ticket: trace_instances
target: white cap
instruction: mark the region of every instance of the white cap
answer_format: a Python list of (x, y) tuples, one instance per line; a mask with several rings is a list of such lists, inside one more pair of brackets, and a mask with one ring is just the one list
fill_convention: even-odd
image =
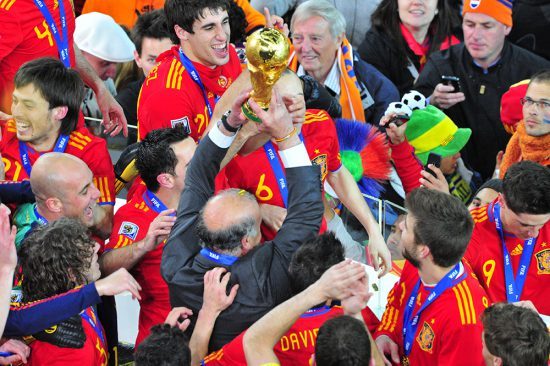
[(76, 25), (74, 35), (74, 41), (80, 49), (101, 59), (112, 62), (126, 62), (134, 60), (134, 54), (135, 46), (122, 27), (117, 24), (112, 17), (98, 12), (91, 13), (83, 14), (76, 18)]

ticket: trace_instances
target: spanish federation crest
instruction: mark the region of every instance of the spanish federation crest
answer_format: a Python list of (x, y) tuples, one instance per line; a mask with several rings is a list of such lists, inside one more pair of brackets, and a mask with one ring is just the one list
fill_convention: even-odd
[(535, 254), (535, 255), (537, 262), (537, 274), (550, 274), (550, 249), (545, 249), (541, 251)]
[(135, 240), (137, 236), (139, 229), (139, 227), (135, 224), (131, 222), (124, 221), (121, 225), (118, 234), (124, 235), (125, 236), (132, 240)]
[(419, 345), (422, 350), (427, 352), (432, 353), (433, 349), (433, 345), (435, 337), (435, 334), (433, 330), (427, 322), (424, 322), (421, 330), (419, 334), (416, 339)]
[(321, 170), (321, 180), (323, 180), (327, 174), (328, 169), (327, 166), (327, 154), (322, 154), (317, 156), (312, 160), (312, 164), (320, 166)]

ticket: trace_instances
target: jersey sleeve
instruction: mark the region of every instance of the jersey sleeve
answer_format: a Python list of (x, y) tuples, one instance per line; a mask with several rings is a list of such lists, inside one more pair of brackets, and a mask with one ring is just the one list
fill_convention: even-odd
[(14, 15), (12, 10), (10, 13), (11, 6), (15, 2), (11, 1), (4, 2), (0, 2), (0, 19), (2, 26), (0, 29), (0, 39), (2, 40), (0, 43), (0, 62), (16, 48), (23, 40), (24, 33), (21, 29), (18, 17)]
[(115, 185), (115, 179), (114, 170), (111, 158), (108, 151), (107, 145), (105, 140), (88, 136), (84, 133), (75, 130), (71, 135), (69, 145), (75, 143), (79, 144), (83, 140), (91, 140), (85, 150), (82, 156), (82, 160), (88, 165), (93, 174), (93, 183), (100, 192), (100, 196), (98, 200), (98, 205), (114, 205), (116, 200)]
[(412, 266), (406, 263), (403, 269), (402, 275), (399, 281), (394, 286), (388, 295), (386, 308), (382, 316), (381, 320), (374, 337), (375, 338), (382, 335), (386, 335), (399, 345), (401, 341), (397, 338), (402, 336), (402, 329), (398, 329), (398, 324), (401, 324), (400, 320), (403, 316), (402, 312), (404, 301), (406, 301), (405, 297), (406, 293), (406, 287), (404, 279), (410, 272)]
[(105, 246), (105, 252), (130, 245), (143, 239), (146, 235), (150, 225), (143, 213), (136, 210), (130, 210), (128, 205), (133, 205), (133, 201), (122, 207), (121, 207), (114, 216), (113, 221), (113, 229), (109, 241)]
[(337, 134), (335, 124), (330, 116), (325, 112), (328, 119), (330, 123), (327, 124), (327, 128), (331, 137), (330, 149), (329, 154), (329, 158), (327, 163), (327, 167), (329, 171), (334, 172), (338, 170), (342, 165), (340, 152), (340, 148)]
[(469, 243), (464, 256), (464, 259), (467, 263), (472, 269), (476, 275), (479, 275), (476, 270), (479, 268), (481, 259), (481, 250), (482, 244), (483, 239), (480, 234), (480, 226), (482, 222), (488, 219), (487, 212), (487, 207), (482, 207), (471, 210), (470, 213), (474, 221), (474, 229)]
[(3, 335), (7, 337), (14, 337), (32, 334), (48, 328), (65, 320), (69, 317), (77, 314), (87, 308), (100, 302), (100, 297), (93, 282), (82, 287), (71, 290), (65, 293), (41, 300), (26, 304), (12, 303)]

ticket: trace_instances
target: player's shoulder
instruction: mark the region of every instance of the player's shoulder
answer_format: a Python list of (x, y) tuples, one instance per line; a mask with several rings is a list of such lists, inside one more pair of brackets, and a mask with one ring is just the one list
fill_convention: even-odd
[(11, 143), (16, 142), (17, 142), (17, 136), (16, 123), (14, 119), (9, 119), (3, 123), (2, 130), (2, 146), (6, 146)]
[(304, 126), (312, 124), (314, 124), (332, 122), (332, 118), (329, 115), (325, 110), (315, 109), (307, 109), (305, 115)]
[(178, 46), (175, 46), (170, 49), (160, 54), (157, 59), (158, 64), (154, 66), (145, 80), (142, 87), (142, 94), (146, 94), (149, 92), (156, 94), (154, 91), (163, 90), (173, 90), (177, 91), (182, 90), (182, 85), (186, 74), (184, 65), (180, 62)]
[(470, 214), (475, 224), (482, 223), (488, 220), (489, 219), (489, 215), (488, 208), (489, 210), (489, 205), (484, 205), (486, 206), (481, 206), (470, 210)]

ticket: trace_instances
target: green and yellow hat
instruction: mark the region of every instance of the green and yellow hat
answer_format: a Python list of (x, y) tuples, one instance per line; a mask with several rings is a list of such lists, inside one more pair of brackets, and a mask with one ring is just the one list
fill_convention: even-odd
[(415, 149), (415, 154), (423, 164), (426, 164), (428, 156), (430, 152), (436, 153), (444, 157), (453, 155), (460, 151), (467, 143), (472, 133), (471, 129), (467, 128), (460, 128), (444, 113), (436, 107), (429, 105), (423, 109), (417, 109), (412, 112), (410, 119), (407, 123), (405, 134), (409, 142)]

